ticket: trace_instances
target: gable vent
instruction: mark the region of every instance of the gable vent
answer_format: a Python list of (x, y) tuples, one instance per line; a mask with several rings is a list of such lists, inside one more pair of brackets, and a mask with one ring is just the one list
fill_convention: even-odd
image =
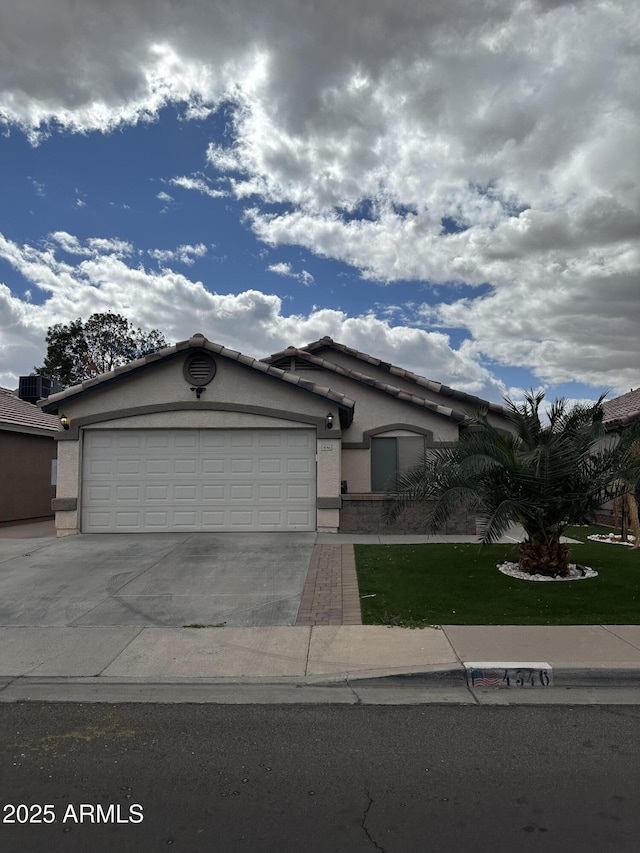
[(320, 369), (317, 365), (301, 360), (296, 360), (295, 365), (295, 373), (313, 371), (317, 371)]
[(214, 378), (216, 371), (216, 366), (213, 358), (206, 354), (202, 353), (198, 353), (189, 356), (186, 360), (184, 366), (184, 376), (187, 381), (197, 386), (203, 386), (208, 384)]

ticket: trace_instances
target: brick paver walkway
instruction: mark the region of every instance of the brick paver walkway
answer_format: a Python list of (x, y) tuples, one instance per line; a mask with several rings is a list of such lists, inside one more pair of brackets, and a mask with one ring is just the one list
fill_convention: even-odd
[(362, 625), (359, 595), (355, 565), (353, 545), (331, 545), (321, 544), (314, 547), (297, 618), (295, 625)]

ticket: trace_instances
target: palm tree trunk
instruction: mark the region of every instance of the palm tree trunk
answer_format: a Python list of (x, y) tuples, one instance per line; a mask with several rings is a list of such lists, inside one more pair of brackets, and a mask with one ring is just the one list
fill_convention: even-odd
[[(633, 534), (635, 538), (633, 546), (635, 548), (640, 548), (640, 526), (639, 509), (635, 494), (630, 491), (626, 496), (629, 519), (629, 525), (631, 533)], [(625, 541), (623, 538), (621, 541)]]
[(569, 552), (567, 546), (561, 543), (558, 537), (549, 542), (532, 539), (527, 539), (520, 543), (519, 548), (520, 553), (519, 566), (520, 570), (529, 574), (541, 574), (551, 576), (566, 576), (569, 572)]

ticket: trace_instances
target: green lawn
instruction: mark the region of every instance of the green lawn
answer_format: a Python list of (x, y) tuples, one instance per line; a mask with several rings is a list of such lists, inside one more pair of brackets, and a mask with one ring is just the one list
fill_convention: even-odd
[(580, 540), (580, 544), (570, 546), (571, 561), (592, 567), (600, 573), (597, 578), (568, 582), (531, 582), (508, 577), (497, 571), (495, 564), (507, 560), (518, 561), (515, 546), (497, 545), (480, 547), (476, 544), (355, 545), (355, 553), (364, 624), (384, 624), (414, 627), (443, 624), (535, 624), (539, 625), (586, 624), (640, 624), (640, 550), (588, 541), (587, 534), (598, 532), (611, 532), (608, 528), (578, 527), (567, 530), (567, 536)]

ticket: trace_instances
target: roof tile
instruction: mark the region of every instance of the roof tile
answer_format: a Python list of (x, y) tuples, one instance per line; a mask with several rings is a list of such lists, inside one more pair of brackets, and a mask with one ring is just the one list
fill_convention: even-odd
[(636, 388), (625, 394), (603, 403), (604, 419), (605, 424), (610, 423), (618, 423), (622, 424), (627, 423), (640, 417), (640, 388)]
[[(370, 355), (336, 342), (326, 336), (318, 340), (298, 349), (296, 353), (306, 353), (310, 355), (326, 346), (338, 351), (348, 354), (368, 364), (376, 365), (388, 370), (391, 374), (402, 377), (434, 392), (449, 396), (475, 406), (488, 409), (489, 411), (505, 415), (507, 410), (502, 406), (467, 393), (450, 388), (439, 383), (387, 362), (382, 361)], [(276, 360), (284, 355), (283, 351), (267, 357), (265, 361)], [(320, 359), (329, 369), (333, 369), (334, 363), (325, 359)], [(287, 354), (291, 356), (291, 348), (287, 348)]]
[[(199, 335), (187, 341), (183, 341), (120, 367), (115, 370), (88, 380), (49, 397), (43, 407), (57, 407), (63, 400), (74, 397), (96, 387), (117, 376), (124, 375), (135, 369), (166, 358), (193, 346), (202, 347), (209, 351), (240, 363), (266, 374), (299, 386), (316, 394), (330, 398), (347, 409), (353, 410), (356, 402), (340, 392), (331, 392), (329, 388), (308, 380), (303, 380), (296, 374), (290, 373), (267, 363), (210, 341)], [(197, 337), (195, 344), (191, 343)], [(54, 417), (45, 414), (44, 417)]]
[(0, 425), (9, 425), (15, 429), (22, 427), (29, 429), (42, 429), (56, 432), (60, 430), (60, 420), (55, 416), (42, 412), (39, 407), (20, 398), (13, 392), (8, 389), (0, 388)]

